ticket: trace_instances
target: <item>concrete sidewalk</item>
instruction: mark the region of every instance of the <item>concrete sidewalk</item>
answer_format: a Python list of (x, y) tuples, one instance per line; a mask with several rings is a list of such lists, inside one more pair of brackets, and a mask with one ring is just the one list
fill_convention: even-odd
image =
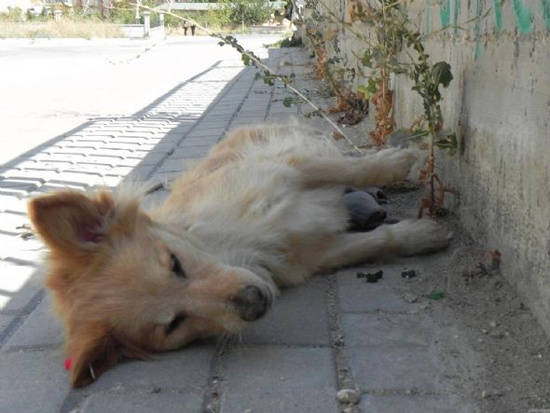
[[(288, 94), (284, 88), (267, 86), (254, 79), (254, 69), (242, 70), (241, 62), (220, 62), (167, 94), (133, 117), (97, 118), (81, 127), (5, 165), (0, 171), (0, 412), (225, 412), (229, 413), (288, 412), (477, 412), (456, 386), (457, 365), (449, 362), (448, 350), (454, 346), (450, 327), (436, 325), (425, 302), (406, 295), (407, 284), (400, 274), (412, 261), (405, 259), (388, 264), (365, 267), (360, 271), (384, 270), (384, 278), (374, 285), (356, 277), (357, 269), (348, 269), (326, 277), (318, 277), (308, 284), (285, 292), (271, 312), (237, 338), (201, 342), (177, 352), (157, 356), (150, 362), (129, 361), (121, 363), (88, 388), (71, 391), (63, 364), (61, 327), (50, 313), (50, 301), (40, 282), (42, 245), (35, 237), (27, 237), (26, 198), (62, 187), (84, 189), (97, 184), (115, 187), (124, 179), (143, 181), (168, 181), (184, 169), (187, 162), (203, 155), (233, 127), (300, 113), (300, 107), (284, 108), (280, 101)], [(299, 71), (305, 59), (303, 50), (272, 50), (269, 65)], [(413, 261), (417, 272), (433, 270), (441, 258), (433, 256)], [(145, 201), (154, 202), (166, 195), (162, 189)], [(414, 209), (398, 211), (401, 216), (414, 215)], [(346, 399), (340, 391), (346, 389), (354, 390)]]

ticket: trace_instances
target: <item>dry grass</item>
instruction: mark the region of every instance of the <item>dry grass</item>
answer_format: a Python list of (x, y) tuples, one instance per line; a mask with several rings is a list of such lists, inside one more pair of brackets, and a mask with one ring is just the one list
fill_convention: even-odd
[(2, 22), (0, 25), (0, 38), (84, 38), (88, 39), (95, 38), (107, 38), (124, 37), (120, 27), (114, 24), (91, 20), (83, 21), (78, 21), (65, 19), (60, 21), (36, 22)]

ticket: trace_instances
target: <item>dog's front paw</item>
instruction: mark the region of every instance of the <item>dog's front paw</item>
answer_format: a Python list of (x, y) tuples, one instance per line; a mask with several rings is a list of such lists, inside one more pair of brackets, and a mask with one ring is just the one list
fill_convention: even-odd
[(417, 150), (409, 149), (398, 149), (392, 148), (380, 151), (376, 155), (380, 162), (387, 176), (388, 183), (401, 181), (407, 178), (413, 166), (419, 159), (419, 155)]
[(389, 227), (394, 244), (398, 249), (400, 254), (405, 255), (411, 255), (425, 253), (442, 249), (448, 246), (452, 235), (441, 225), (436, 222), (429, 219), (422, 219), (418, 220), (410, 220), (402, 221)]

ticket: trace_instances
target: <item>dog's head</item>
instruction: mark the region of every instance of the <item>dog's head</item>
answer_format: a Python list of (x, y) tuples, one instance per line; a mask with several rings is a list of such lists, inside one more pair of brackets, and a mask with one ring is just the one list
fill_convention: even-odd
[(49, 248), (49, 260), (50, 266), (47, 285), (53, 292), (56, 309), (65, 323), (67, 352), (72, 361), (71, 384), (76, 387), (87, 385), (123, 357), (146, 358), (150, 353), (176, 349), (195, 339), (239, 330), (248, 322), (261, 317), (269, 307), (274, 288), (246, 269), (224, 265), (198, 249), (184, 232), (155, 222), (139, 208), (139, 201), (134, 198), (115, 198), (103, 191), (90, 196), (72, 190), (35, 198), (29, 202), (29, 213), (34, 226)]

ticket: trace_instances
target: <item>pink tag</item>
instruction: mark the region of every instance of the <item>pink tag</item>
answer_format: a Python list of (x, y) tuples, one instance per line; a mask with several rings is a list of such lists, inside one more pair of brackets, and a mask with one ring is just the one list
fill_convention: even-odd
[(64, 366), (65, 370), (70, 371), (72, 367), (73, 361), (73, 359), (71, 358), (66, 358), (64, 361)]

